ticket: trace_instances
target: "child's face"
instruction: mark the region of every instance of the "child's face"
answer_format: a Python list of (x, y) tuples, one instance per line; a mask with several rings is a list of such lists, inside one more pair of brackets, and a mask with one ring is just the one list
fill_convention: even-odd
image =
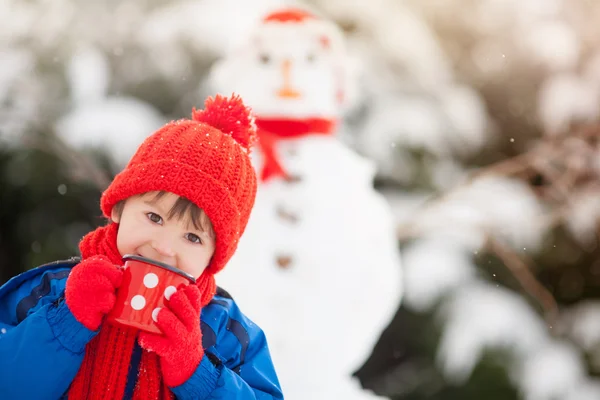
[(117, 246), (121, 255), (133, 254), (145, 257), (171, 265), (197, 278), (199, 277), (208, 265), (215, 250), (215, 240), (206, 232), (196, 229), (190, 217), (168, 219), (169, 211), (178, 199), (178, 195), (167, 193), (158, 199), (155, 197), (156, 193), (148, 193), (141, 196), (135, 196), (126, 200), (121, 216), (113, 209), (111, 219), (119, 224), (117, 239)]

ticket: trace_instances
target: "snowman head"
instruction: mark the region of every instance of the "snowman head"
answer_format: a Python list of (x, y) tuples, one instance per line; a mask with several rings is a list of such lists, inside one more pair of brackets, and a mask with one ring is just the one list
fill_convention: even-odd
[(287, 8), (268, 13), (239, 48), (214, 65), (212, 83), (218, 91), (239, 93), (258, 117), (294, 118), (317, 117), (335, 118), (339, 115), (346, 99), (348, 82), (347, 59), (341, 30), (332, 23), (321, 19), (303, 9)]

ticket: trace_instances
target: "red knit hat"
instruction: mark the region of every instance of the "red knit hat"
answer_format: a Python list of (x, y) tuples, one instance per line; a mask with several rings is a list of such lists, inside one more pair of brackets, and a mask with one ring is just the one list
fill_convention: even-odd
[(147, 138), (140, 146), (123, 171), (118, 174), (102, 195), (100, 208), (108, 219), (115, 204), (132, 196), (154, 191), (167, 191), (188, 199), (202, 209), (210, 219), (216, 234), (216, 249), (207, 270), (214, 274), (223, 268), (237, 247), (238, 241), (246, 226), (255, 198), (257, 185), (255, 172), (251, 164), (249, 154), (256, 137), (256, 129), (250, 112), (238, 95), (227, 98), (217, 95), (215, 99), (207, 98), (204, 110), (192, 110), (192, 120), (184, 119), (170, 122)]

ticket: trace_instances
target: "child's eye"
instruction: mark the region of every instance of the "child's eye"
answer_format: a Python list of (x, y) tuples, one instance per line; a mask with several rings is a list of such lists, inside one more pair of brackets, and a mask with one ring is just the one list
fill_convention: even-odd
[(193, 233), (186, 233), (185, 236), (185, 238), (189, 241), (193, 243), (199, 243), (201, 244), (202, 242), (199, 236)]
[(149, 212), (145, 214), (149, 220), (157, 224), (162, 224), (162, 218), (161, 216), (157, 214), (152, 212)]

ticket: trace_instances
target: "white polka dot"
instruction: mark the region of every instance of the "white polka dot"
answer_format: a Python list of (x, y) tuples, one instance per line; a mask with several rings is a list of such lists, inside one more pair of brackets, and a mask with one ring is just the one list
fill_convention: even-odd
[(152, 313), (152, 319), (156, 322), (157, 322), (158, 314), (161, 309), (160, 307), (156, 308), (155, 308)]
[(4, 328), (2, 328), (1, 330), (0, 328), (0, 332), (3, 334), (4, 334), (8, 331)]
[(166, 288), (164, 292), (164, 296), (168, 301), (172, 295), (176, 292), (176, 287), (172, 286), (170, 286)]
[(146, 299), (141, 295), (137, 295), (133, 297), (131, 301), (131, 307), (136, 310), (140, 310), (144, 308), (146, 304)]
[(158, 276), (153, 273), (149, 273), (145, 275), (143, 280), (145, 287), (149, 288), (149, 289), (153, 288), (157, 286), (159, 282)]

